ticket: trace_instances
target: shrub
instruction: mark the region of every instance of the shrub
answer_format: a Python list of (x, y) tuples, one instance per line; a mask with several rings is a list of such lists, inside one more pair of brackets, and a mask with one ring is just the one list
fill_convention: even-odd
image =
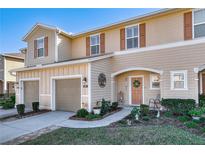
[(192, 119), (188, 116), (179, 116), (177, 119), (181, 122), (186, 122)]
[(38, 112), (39, 110), (39, 102), (32, 102), (32, 108), (34, 112)]
[(16, 104), (18, 114), (21, 116), (24, 115), (25, 109), (25, 104), (18, 104), (17, 106)]
[(80, 118), (84, 118), (90, 113), (85, 109), (80, 109), (79, 111), (78, 109), (76, 116)]
[(109, 101), (105, 101), (105, 99), (102, 99), (101, 106), (101, 113), (100, 113), (102, 116), (109, 112), (111, 110), (110, 103)]
[(172, 112), (168, 111), (163, 114), (167, 117), (172, 117), (173, 116)]
[(10, 96), (11, 101), (15, 104), (16, 100), (15, 94), (14, 96)]
[(205, 126), (203, 129), (202, 127), (202, 132), (204, 132), (205, 134)]
[(200, 117), (204, 112), (205, 114), (205, 108), (203, 107), (201, 108), (195, 108), (189, 111), (188, 114), (190, 114), (192, 116), (199, 116)]
[(85, 118), (89, 120), (98, 119), (102, 117), (101, 115), (95, 114), (88, 114), (88, 116), (87, 114)]
[(135, 117), (137, 114), (140, 115), (140, 108), (138, 107), (134, 107), (131, 112), (131, 116), (134, 120), (135, 118)]
[(142, 116), (147, 116), (149, 113), (149, 106), (144, 104), (141, 104), (140, 107), (140, 111)]
[(178, 115), (182, 115), (186, 114), (192, 109), (195, 107), (195, 100), (191, 99), (162, 99), (161, 103), (162, 105), (163, 106), (167, 108), (168, 110), (174, 114)]
[(15, 107), (15, 102), (14, 102), (10, 99), (6, 99), (8, 100), (4, 100), (2, 103), (3, 110), (4, 109), (11, 109)]
[(196, 128), (198, 125), (196, 122), (192, 121), (188, 122), (186, 122), (185, 125), (186, 126), (189, 128)]
[(150, 117), (148, 116), (144, 116), (143, 115), (142, 120), (147, 121), (151, 120), (150, 119)]
[(118, 102), (112, 102), (111, 109), (112, 111), (117, 110), (118, 106)]
[(205, 95), (199, 95), (199, 107), (205, 107)]

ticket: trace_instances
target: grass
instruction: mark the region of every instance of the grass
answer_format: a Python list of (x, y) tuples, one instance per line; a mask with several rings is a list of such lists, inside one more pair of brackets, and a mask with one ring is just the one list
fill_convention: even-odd
[(127, 145), (131, 144), (138, 145), (146, 144), (151, 145), (162, 145), (167, 144), (176, 145), (180, 144), (184, 145), (184, 144), (188, 145), (193, 144), (205, 144), (205, 139), (178, 128), (171, 126), (140, 126), (136, 127), (111, 127), (93, 128), (83, 129), (65, 128), (61, 128), (47, 134), (42, 135), (39, 137), (33, 140), (22, 143), (31, 145), (35, 144), (40, 145), (46, 145), (44, 144), (51, 145), (63, 144), (76, 145), (110, 145), (108, 144), (115, 145)]

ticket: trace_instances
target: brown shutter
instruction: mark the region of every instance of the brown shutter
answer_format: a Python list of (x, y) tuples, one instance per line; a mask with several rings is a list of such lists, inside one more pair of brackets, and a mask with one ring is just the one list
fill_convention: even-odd
[(103, 34), (100, 34), (100, 50), (101, 54), (104, 54), (105, 52), (105, 33), (101, 33)]
[(120, 29), (120, 50), (125, 50), (125, 28), (121, 28), (123, 29)]
[(86, 37), (86, 56), (90, 56), (90, 37)]
[(146, 24), (144, 23), (142, 24), (140, 24), (139, 27), (140, 35), (139, 33), (140, 39), (140, 47), (145, 47), (146, 45)]
[(184, 40), (188, 40), (192, 39), (192, 12), (186, 12), (188, 13), (184, 13)]
[(34, 58), (37, 58), (37, 40), (34, 40)]
[(48, 37), (45, 37), (44, 40), (44, 44), (45, 56), (48, 56)]

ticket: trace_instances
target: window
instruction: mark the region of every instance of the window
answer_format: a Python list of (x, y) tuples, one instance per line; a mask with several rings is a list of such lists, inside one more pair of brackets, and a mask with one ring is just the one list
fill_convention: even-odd
[(94, 36), (90, 36), (90, 50), (91, 48), (90, 52), (91, 50), (91, 55), (95, 55), (100, 53), (100, 40), (99, 35), (92, 35)]
[(187, 88), (187, 71), (172, 71), (171, 74), (171, 89), (174, 90), (186, 90)]
[(160, 87), (160, 75), (158, 74), (151, 74), (150, 77), (150, 89), (159, 89)]
[(44, 55), (44, 38), (40, 38), (38, 39), (37, 40), (37, 56), (39, 57), (43, 57)]
[(139, 45), (138, 40), (139, 42), (138, 26), (135, 26), (131, 27), (127, 27), (126, 30), (126, 41), (127, 49), (136, 48), (138, 48), (138, 43)]
[(194, 18), (193, 16), (194, 20), (194, 38), (205, 37), (205, 9), (198, 9), (200, 10), (195, 10), (194, 13)]

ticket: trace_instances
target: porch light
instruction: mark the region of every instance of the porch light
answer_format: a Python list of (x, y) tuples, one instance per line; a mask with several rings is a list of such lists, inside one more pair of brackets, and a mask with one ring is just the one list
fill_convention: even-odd
[(83, 83), (86, 83), (87, 82), (87, 78), (85, 76), (83, 79)]

